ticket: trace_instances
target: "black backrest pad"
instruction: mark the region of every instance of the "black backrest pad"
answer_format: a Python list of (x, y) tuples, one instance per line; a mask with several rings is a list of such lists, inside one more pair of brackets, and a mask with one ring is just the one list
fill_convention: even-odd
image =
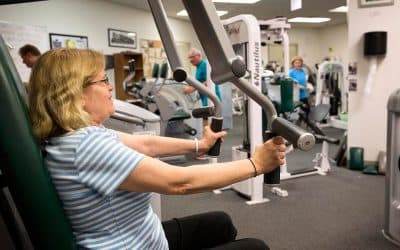
[(31, 125), (28, 117), (26, 101), (20, 78), (10, 55), (2, 37), (0, 36), (0, 115), (1, 119), (0, 126), (0, 151), (3, 161), (0, 165), (1, 169), (16, 205), (35, 248), (36, 249), (76, 249), (72, 232), (54, 188), (47, 170), (44, 165), (39, 146), (33, 134)]

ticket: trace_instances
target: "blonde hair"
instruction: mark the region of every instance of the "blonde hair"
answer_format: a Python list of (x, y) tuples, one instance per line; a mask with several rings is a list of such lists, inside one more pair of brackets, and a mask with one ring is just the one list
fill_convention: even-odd
[(302, 57), (298, 56), (294, 56), (291, 61), (291, 66), (294, 67), (294, 62), (298, 60), (301, 61), (302, 65), (303, 64), (303, 60)]
[(32, 71), (29, 83), (30, 87), (29, 98), (29, 111), (34, 132), (41, 142), (45, 141), (50, 137), (57, 136), (89, 125), (89, 114), (83, 110), (82, 95), (84, 85), (91, 80), (104, 69), (105, 63), (103, 54), (92, 50), (68, 49), (54, 49), (43, 54), (36, 63)]

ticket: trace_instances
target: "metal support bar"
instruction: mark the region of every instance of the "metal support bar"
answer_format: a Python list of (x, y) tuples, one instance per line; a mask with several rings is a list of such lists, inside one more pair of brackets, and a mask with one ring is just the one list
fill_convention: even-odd
[[(246, 73), (246, 66), (242, 58), (235, 55), (234, 51), (224, 28), (218, 17), (215, 7), (211, 0), (200, 0), (196, 1), (190, 0), (182, 0), (190, 18), (193, 26), (207, 56), (210, 60), (212, 68), (211, 76), (216, 83), (232, 82), (246, 94), (258, 103), (266, 111), (268, 118), (268, 130), (275, 134), (283, 136), (296, 146), (303, 150), (308, 150), (313, 147), (315, 143), (315, 139), (313, 135), (299, 128), (293, 124), (277, 120), (277, 113), (271, 101), (260, 93), (258, 89), (241, 79), (240, 78)], [(279, 126), (273, 126), (274, 123)]]
[(174, 37), (169, 24), (168, 19), (163, 6), (161, 0), (148, 0), (149, 5), (154, 19), (159, 33), (167, 55), (170, 64), (174, 73), (175, 80), (180, 81), (186, 81), (190, 85), (197, 89), (201, 93), (205, 95), (210, 98), (213, 103), (215, 107), (215, 117), (222, 117), (222, 105), (218, 100), (217, 96), (206, 87), (197, 80), (187, 75), (186, 71), (185, 71), (178, 54)]

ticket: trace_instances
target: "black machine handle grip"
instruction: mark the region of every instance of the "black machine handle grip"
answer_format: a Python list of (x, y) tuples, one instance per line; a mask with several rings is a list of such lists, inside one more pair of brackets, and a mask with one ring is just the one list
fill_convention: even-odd
[(204, 107), (193, 109), (192, 112), (192, 116), (195, 118), (207, 118), (214, 115), (215, 111), (214, 113), (215, 110), (213, 106), (206, 106), (208, 107)]
[[(264, 183), (271, 185), (276, 185), (280, 184), (280, 168), (279, 166), (272, 171), (268, 173), (264, 174)], [(269, 131), (266, 131), (263, 135), (263, 141), (265, 142), (270, 139), (278, 135)]]
[(282, 118), (278, 117), (272, 121), (271, 126), (271, 130), (274, 135), (278, 135), (283, 137), (291, 143), (293, 144), (293, 146), (302, 150), (305, 151), (312, 149), (315, 144), (315, 137), (310, 133), (288, 121)]
[(398, 163), (398, 168), (400, 172), (400, 158), (399, 156)]
[[(280, 135), (294, 145), (294, 147), (298, 148), (304, 151), (308, 151), (314, 146), (315, 142), (315, 137), (311, 133), (307, 132), (299, 127), (288, 121), (282, 118), (278, 117), (272, 121), (271, 126), (271, 131), (265, 132), (264, 137), (264, 142), (272, 138), (272, 137)], [(278, 167), (271, 172), (264, 175), (264, 183), (272, 185), (278, 185), (280, 182), (280, 167)]]
[[(214, 132), (218, 132), (222, 130), (223, 120), (223, 118), (221, 117), (212, 117), (211, 124), (211, 130)], [(209, 149), (208, 154), (210, 156), (218, 156), (220, 153), (221, 138), (219, 138), (213, 146)]]

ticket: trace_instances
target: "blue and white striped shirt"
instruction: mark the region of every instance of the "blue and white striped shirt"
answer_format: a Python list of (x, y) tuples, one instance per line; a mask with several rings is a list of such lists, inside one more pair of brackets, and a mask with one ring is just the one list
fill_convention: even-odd
[(112, 130), (92, 126), (80, 129), (62, 136), (51, 138), (46, 146), (47, 155), (45, 161), (75, 235), (79, 248), (88, 249), (168, 249), (168, 244), (160, 221), (153, 211), (150, 205), (151, 193), (130, 192), (118, 190), (119, 186), (145, 156), (121, 143), (116, 133)]

